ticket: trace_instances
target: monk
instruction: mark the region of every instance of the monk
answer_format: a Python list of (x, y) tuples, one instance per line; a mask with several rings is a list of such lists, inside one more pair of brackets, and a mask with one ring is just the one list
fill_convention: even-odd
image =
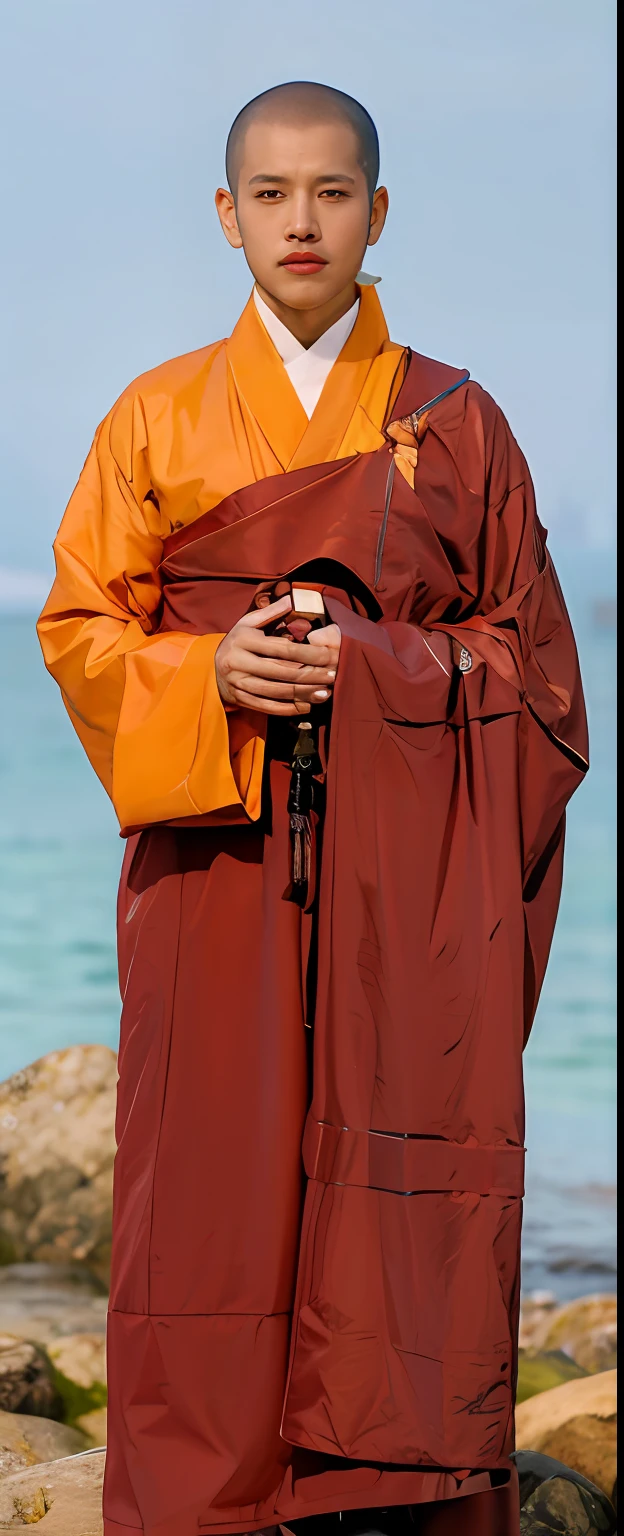
[(109, 1352), (109, 1437), (105, 1491), (105, 1536), (191, 1536), (272, 1529), (469, 1536), (518, 1536), (519, 1518), (513, 1439), (524, 1130), (522, 1059), (547, 961), (561, 884), (565, 805), (587, 768), (586, 728), (575, 646), (524, 459), (499, 408), (468, 374), (390, 341), (374, 283), (360, 267), (382, 232), (389, 197), (378, 181), (378, 138), (367, 111), (339, 90), (297, 82), (266, 91), (241, 111), (227, 140), (227, 184), (215, 197), (227, 241), (245, 251), (254, 291), (230, 337), (157, 367), (131, 384), (100, 426), (55, 543), (57, 578), (38, 625), (43, 651), (78, 734), (117, 811), (126, 847), (119, 899), (119, 956), (122, 996)]

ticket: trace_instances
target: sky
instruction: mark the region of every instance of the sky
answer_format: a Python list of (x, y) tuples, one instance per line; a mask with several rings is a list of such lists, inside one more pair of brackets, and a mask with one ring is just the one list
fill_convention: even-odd
[(213, 191), (224, 179), (223, 150), (230, 123), (243, 102), (274, 83), (293, 78), (319, 79), (361, 98), (377, 122), (392, 212), (372, 264), (393, 339), (468, 370), (497, 397), (528, 457), (552, 544), (610, 548), (614, 539), (614, 115), (615, 3), (603, 0), (413, 0), (390, 8), (372, 0), (319, 0), (307, 7), (284, 0), (87, 0), (5, 0), (0, 9), (2, 185), (4, 232), (0, 246), (3, 356), (0, 386), (1, 517), (0, 602), (36, 602), (52, 570), (51, 542), (99, 421), (132, 378), (163, 360), (229, 334), (251, 288), (243, 255), (228, 248), (217, 223)]

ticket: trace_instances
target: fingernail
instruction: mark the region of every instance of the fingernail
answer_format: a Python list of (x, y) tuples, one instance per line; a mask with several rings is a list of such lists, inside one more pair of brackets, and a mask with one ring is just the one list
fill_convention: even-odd
[(334, 680), (336, 676), (336, 671), (332, 670), (328, 670), (328, 677), (332, 680)]
[(314, 697), (318, 699), (324, 699), (330, 696), (328, 690), (319, 690), (315, 692)]

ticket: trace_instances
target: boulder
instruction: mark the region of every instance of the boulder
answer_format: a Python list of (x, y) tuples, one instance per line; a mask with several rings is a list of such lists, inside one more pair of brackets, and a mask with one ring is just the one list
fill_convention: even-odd
[(518, 1469), (520, 1493), (520, 1536), (563, 1536), (564, 1532), (571, 1536), (616, 1536), (616, 1514), (612, 1503), (600, 1489), (574, 1471), (551, 1458), (531, 1451), (518, 1451), (514, 1458)]
[(539, 1349), (547, 1332), (550, 1320), (557, 1309), (557, 1299), (553, 1292), (542, 1290), (523, 1295), (521, 1303), (519, 1327), (519, 1345), (521, 1349)]
[(71, 1423), (105, 1407), (107, 1398), (105, 1343), (103, 1335), (84, 1333), (59, 1337), (48, 1345), (47, 1352), (52, 1368), (55, 1386), (63, 1403), (63, 1418)]
[(45, 1345), (58, 1336), (76, 1333), (105, 1333), (107, 1298), (101, 1285), (90, 1272), (81, 1266), (68, 1266), (39, 1263), (19, 1263), (0, 1267), (0, 1332), (9, 1332)]
[(521, 1348), (545, 1351), (560, 1350), (568, 1355), (587, 1371), (593, 1373), (614, 1368), (616, 1363), (617, 1318), (617, 1297), (610, 1293), (588, 1295), (559, 1306), (551, 1292), (535, 1292), (522, 1299), (519, 1342)]
[(531, 1349), (520, 1349), (518, 1360), (518, 1373), (517, 1402), (521, 1403), (531, 1397), (568, 1381), (586, 1376), (588, 1373), (566, 1354), (561, 1351), (539, 1351)]
[(585, 1486), (577, 1484), (563, 1476), (556, 1476), (542, 1484), (531, 1496), (520, 1512), (520, 1536), (561, 1536), (564, 1532), (571, 1536), (616, 1536), (614, 1513), (603, 1495), (588, 1492)]
[(62, 1401), (53, 1379), (53, 1373), (47, 1357), (39, 1347), (28, 1341), (9, 1334), (1, 1334), (0, 1339), (0, 1409), (6, 1412), (30, 1413), (58, 1419), (63, 1417)]
[(43, 1417), (0, 1411), (0, 1480), (10, 1474), (27, 1467), (74, 1454), (86, 1448), (89, 1442), (79, 1430)]
[(17, 1471), (0, 1482), (0, 1532), (15, 1532), (45, 1519), (41, 1536), (102, 1536), (103, 1528), (101, 1506), (105, 1456), (103, 1452), (92, 1451)]
[(616, 1433), (617, 1417), (616, 1386), (617, 1372), (613, 1370), (571, 1381), (535, 1396), (520, 1404), (516, 1410), (516, 1441), (518, 1449), (540, 1452), (570, 1467), (606, 1493), (611, 1499), (616, 1475)]
[(102, 1447), (107, 1445), (107, 1410), (105, 1406), (82, 1415), (76, 1420), (75, 1428), (87, 1436), (88, 1443), (93, 1447)]
[(615, 1368), (617, 1361), (617, 1297), (613, 1294), (598, 1294), (580, 1298), (561, 1307), (551, 1314), (543, 1333), (542, 1348), (546, 1350), (562, 1350), (590, 1373), (603, 1372)]
[(101, 1045), (75, 1046), (47, 1055), (0, 1085), (0, 1254), (4, 1263), (32, 1260), (63, 1264), (85, 1264), (105, 1283), (108, 1277), (110, 1256), (116, 1067), (115, 1053)]

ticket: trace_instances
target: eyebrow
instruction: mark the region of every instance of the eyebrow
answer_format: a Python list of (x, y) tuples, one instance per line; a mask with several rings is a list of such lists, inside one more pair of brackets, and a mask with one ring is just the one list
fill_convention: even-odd
[[(249, 183), (250, 186), (258, 183), (269, 182), (280, 185), (286, 185), (293, 178), (265, 173), (259, 173), (250, 178)], [(355, 178), (347, 174), (341, 173), (327, 173), (323, 175), (315, 178), (314, 184), (316, 185), (327, 182), (333, 182), (355, 184)]]

